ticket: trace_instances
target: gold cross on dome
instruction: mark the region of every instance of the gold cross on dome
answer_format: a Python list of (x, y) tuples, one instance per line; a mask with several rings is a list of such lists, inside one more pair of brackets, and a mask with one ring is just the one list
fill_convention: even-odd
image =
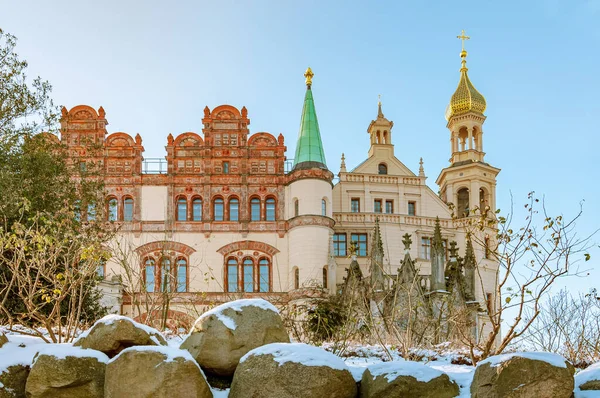
[(457, 38), (461, 39), (462, 43), (462, 48), (463, 52), (465, 50), (464, 46), (465, 40), (469, 40), (470, 38), (470, 37), (465, 35), (465, 31), (463, 29), (460, 36), (457, 36)]

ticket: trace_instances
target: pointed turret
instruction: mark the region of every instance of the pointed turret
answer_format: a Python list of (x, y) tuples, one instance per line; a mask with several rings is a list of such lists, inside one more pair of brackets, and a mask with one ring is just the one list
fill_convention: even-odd
[(391, 135), (391, 131), (393, 126), (393, 122), (386, 119), (383, 113), (380, 99), (378, 102), (378, 109), (377, 118), (371, 122), (367, 130), (370, 136), (370, 142), (371, 146), (369, 150), (369, 156), (371, 157), (374, 153), (375, 147), (379, 147), (381, 149), (391, 150), (393, 156), (393, 148)]
[(304, 74), (306, 81), (307, 88), (305, 96), (300, 128), (295, 154), (293, 170), (316, 168), (327, 169), (325, 157), (315, 107), (311, 87), (314, 74), (309, 67)]
[(407, 233), (403, 235), (403, 239), (402, 241), (405, 247), (405, 254), (404, 258), (401, 262), (400, 268), (398, 272), (397, 282), (400, 284), (410, 284), (414, 283), (415, 276), (417, 275), (416, 269), (413, 261), (410, 255), (410, 246), (412, 242), (410, 235)]
[(431, 291), (445, 290), (446, 286), (445, 281), (445, 275), (444, 252), (443, 243), (441, 233), (441, 229), (439, 217), (436, 217), (434, 235), (431, 244)]
[(467, 236), (466, 247), (466, 251), (464, 261), (465, 276), (466, 286), (466, 295), (468, 300), (475, 300), (475, 275), (476, 261), (473, 247), (471, 238)]
[(384, 286), (383, 256), (384, 255), (383, 246), (380, 229), (378, 216), (375, 220), (375, 224), (373, 240), (373, 245), (371, 253), (371, 265), (370, 269), (371, 285), (375, 291), (379, 291), (383, 290)]

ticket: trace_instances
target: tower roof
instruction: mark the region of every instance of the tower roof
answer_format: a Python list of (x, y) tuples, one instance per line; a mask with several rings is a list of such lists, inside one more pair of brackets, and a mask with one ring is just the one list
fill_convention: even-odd
[(459, 82), (457, 88), (451, 98), (449, 104), (446, 109), (446, 120), (448, 120), (454, 116), (470, 112), (474, 112), (482, 114), (486, 108), (486, 101), (483, 95), (479, 93), (471, 82), (468, 76), (468, 69), (466, 65), (467, 52), (464, 48), (464, 40), (469, 39), (469, 37), (464, 35), (464, 30), (461, 36), (457, 37), (463, 40), (463, 47), (460, 54), (462, 66), (460, 70), (461, 73)]
[(309, 67), (305, 73), (307, 89), (305, 96), (300, 128), (295, 154), (293, 170), (312, 168), (320, 168), (327, 169), (325, 158), (313, 97), (311, 88), (313, 73)]

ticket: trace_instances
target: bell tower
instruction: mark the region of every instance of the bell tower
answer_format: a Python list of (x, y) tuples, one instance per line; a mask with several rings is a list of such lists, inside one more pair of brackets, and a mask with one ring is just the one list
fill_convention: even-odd
[(369, 157), (372, 157), (377, 150), (379, 152), (384, 151), (391, 151), (391, 156), (393, 156), (393, 148), (391, 136), (392, 132), (393, 122), (386, 119), (382, 111), (382, 104), (379, 95), (378, 108), (378, 114), (376, 119), (372, 120), (367, 130), (370, 137), (370, 142)]
[(460, 78), (457, 88), (452, 96), (446, 110), (447, 127), (450, 132), (450, 146), (451, 152), (450, 165), (442, 170), (436, 182), (440, 187), (441, 198), (447, 203), (454, 205), (454, 215), (460, 218), (495, 210), (496, 200), (495, 196), (496, 178), (500, 170), (485, 162), (485, 153), (483, 149), (483, 125), (486, 119), (484, 114), (487, 105), (484, 96), (478, 92), (468, 77), (467, 54), (463, 43), (471, 37), (465, 35), (464, 29), (459, 37), (462, 42)]

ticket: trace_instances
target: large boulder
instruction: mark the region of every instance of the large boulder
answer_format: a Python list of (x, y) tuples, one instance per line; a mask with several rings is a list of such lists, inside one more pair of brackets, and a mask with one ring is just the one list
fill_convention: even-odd
[(9, 341), (0, 348), (0, 398), (26, 398), (25, 390), (27, 378), (29, 374), (31, 366), (34, 357), (37, 353), (38, 348), (42, 347), (46, 344), (34, 344), (30, 346)]
[(319, 348), (300, 343), (287, 344), (283, 343), (274, 343), (257, 348), (251, 351), (242, 358), (235, 372), (228, 398), (252, 398), (256, 397), (267, 398), (356, 398), (357, 390), (356, 383), (344, 361), (333, 354)]
[(480, 362), (476, 368), (471, 386), (471, 398), (524, 398), (528, 397), (545, 398), (571, 398), (574, 388), (574, 367), (565, 359), (557, 354), (533, 352), (526, 352), (494, 356)]
[(2, 333), (0, 331), (0, 349), (4, 344), (9, 342), (8, 338)]
[(395, 361), (370, 365), (364, 373), (361, 381), (360, 398), (403, 398), (407, 397), (420, 398), (452, 398), (459, 395), (459, 387), (455, 382), (450, 380), (448, 375), (440, 371), (419, 363), (406, 361)]
[(54, 344), (43, 347), (34, 359), (26, 384), (26, 393), (28, 398), (49, 398), (53, 397), (70, 398), (104, 398), (104, 381), (106, 365), (109, 359), (106, 355), (98, 351), (78, 348), (65, 344)]
[[(600, 390), (600, 362), (590, 366), (584, 370), (580, 371), (575, 377), (575, 386), (576, 390), (583, 391), (587, 391), (591, 390), (593, 391)], [(598, 393), (600, 396), (600, 392)]]
[(182, 349), (188, 350), (204, 370), (212, 375), (229, 377), (233, 375), (241, 357), (253, 349), (269, 343), (290, 342), (289, 337), (276, 307), (262, 299), (246, 299), (235, 301), (221, 305), (203, 314), (195, 323), (189, 335), (181, 345)]
[(88, 331), (83, 333), (74, 344), (74, 346), (101, 351), (111, 358), (115, 356), (126, 348), (134, 346), (166, 346), (167, 342), (158, 330), (134, 321), (127, 317), (116, 315), (108, 315), (95, 323)]
[(125, 349), (108, 363), (106, 371), (105, 388), (105, 398), (119, 398), (123, 397), (132, 398), (212, 398), (212, 393), (203, 373), (198, 365), (187, 351), (169, 347), (153, 346), (145, 347), (138, 346)]

